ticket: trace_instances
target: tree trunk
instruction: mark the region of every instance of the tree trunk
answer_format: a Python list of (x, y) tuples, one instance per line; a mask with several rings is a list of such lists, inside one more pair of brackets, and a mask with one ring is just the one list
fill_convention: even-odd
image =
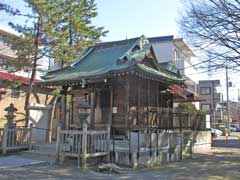
[(35, 98), (36, 102), (40, 104), (41, 102), (39, 97), (38, 94), (33, 92), (33, 94)]
[(30, 80), (29, 84), (29, 88), (27, 92), (26, 91), (25, 106), (25, 127), (28, 127), (29, 123), (29, 118), (30, 114), (29, 107), (30, 96), (32, 92), (34, 80), (36, 75), (37, 65), (38, 56), (39, 40), (39, 34), (40, 36), (39, 29), (39, 18), (37, 24), (35, 24), (34, 41), (34, 53), (33, 60), (32, 71)]
[(52, 106), (51, 109), (51, 115), (49, 120), (48, 129), (49, 130), (48, 133), (48, 143), (51, 143), (52, 137), (52, 127), (55, 111), (56, 105), (58, 97), (59, 96), (54, 96), (50, 103), (48, 104)]

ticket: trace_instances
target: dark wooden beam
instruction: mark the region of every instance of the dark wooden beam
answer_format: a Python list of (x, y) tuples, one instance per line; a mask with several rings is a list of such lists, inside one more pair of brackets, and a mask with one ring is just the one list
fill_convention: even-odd
[(147, 80), (147, 125), (148, 127), (150, 123), (149, 120), (149, 104), (150, 90), (150, 86), (149, 88), (150, 84), (150, 80)]
[(130, 125), (128, 121), (129, 109), (129, 89), (130, 91), (129, 85), (130, 87), (129, 82), (129, 78), (127, 75), (125, 79), (126, 80), (125, 91), (126, 92), (125, 101), (126, 112), (125, 117), (125, 123), (126, 127), (130, 127), (128, 126)]
[(112, 119), (113, 113), (112, 115), (113, 107), (113, 88), (111, 85), (109, 88), (110, 94), (110, 98), (109, 109), (109, 113), (108, 124), (111, 125), (112, 125)]
[(159, 113), (159, 84), (157, 80), (157, 92), (156, 97), (157, 103), (156, 101), (157, 105), (157, 118), (156, 116), (157, 120), (157, 124), (158, 128), (160, 124)]
[(73, 124), (73, 120), (74, 110), (74, 94), (72, 94), (71, 97), (71, 117), (70, 124), (69, 125)]
[(140, 78), (136, 76), (137, 80), (136, 79), (137, 83), (137, 88), (136, 86), (137, 90), (137, 120), (136, 124), (139, 125), (140, 125), (140, 117), (141, 119), (140, 114), (140, 90), (141, 86), (140, 82), (141, 84)]
[(61, 96), (61, 117), (60, 121), (62, 124), (62, 128), (64, 129), (68, 128), (66, 126), (66, 109), (67, 111), (66, 104), (66, 96), (68, 95), (64, 94)]

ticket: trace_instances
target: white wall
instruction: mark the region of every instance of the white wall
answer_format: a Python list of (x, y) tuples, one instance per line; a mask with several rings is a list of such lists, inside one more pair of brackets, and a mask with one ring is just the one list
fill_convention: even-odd
[(30, 125), (32, 122), (34, 129), (33, 127), (32, 136), (32, 140), (35, 142), (45, 142), (47, 138), (48, 132), (49, 126), (48, 128), (51, 112), (51, 106), (44, 105), (40, 104), (32, 104), (30, 107)]
[(173, 61), (174, 59), (174, 47), (172, 42), (170, 41), (166, 41), (168, 42), (154, 43), (152, 44), (154, 51), (155, 54), (159, 63)]
[[(38, 63), (36, 75), (36, 79), (41, 79), (42, 74), (43, 76), (43, 71), (47, 71), (47, 70), (49, 66), (49, 61), (51, 61), (47, 58), (42, 58), (38, 60), (37, 65)], [(15, 58), (17, 57), (14, 51), (5, 43), (0, 39), (0, 54), (11, 58)], [(31, 74), (31, 72), (26, 72), (22, 70), (18, 71), (13, 73), (11, 73), (16, 75), (25, 77), (30, 78)], [(7, 71), (11, 69), (6, 70), (4, 69), (0, 71), (9, 72)], [(8, 61), (6, 58), (4, 61)], [(1, 58), (0, 60), (1, 62)], [(39, 71), (40, 70), (42, 71)]]
[[(194, 58), (194, 62), (192, 62), (192, 58), (182, 53), (181, 49), (177, 48), (173, 43), (173, 41), (165, 41), (167, 42), (162, 42), (152, 43), (152, 44), (154, 51), (154, 52), (159, 63), (166, 62), (171, 62), (175, 64), (178, 69), (182, 69), (183, 74), (188, 75), (190, 75), (186, 77), (188, 77), (194, 81), (196, 84), (201, 78), (201, 74), (198, 74), (199, 71), (195, 68), (190, 66), (192, 66), (194, 64), (199, 62), (197, 58)], [(177, 53), (174, 52), (176, 51)]]

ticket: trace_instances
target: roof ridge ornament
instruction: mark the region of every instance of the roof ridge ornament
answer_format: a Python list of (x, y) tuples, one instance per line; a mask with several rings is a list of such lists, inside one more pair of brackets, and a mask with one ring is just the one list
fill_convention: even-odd
[(128, 61), (129, 61), (128, 57), (126, 56), (124, 56), (122, 57), (118, 59), (117, 58), (116, 64), (119, 65), (126, 63)]
[(81, 79), (81, 87), (84, 88), (85, 88), (86, 84), (86, 80), (85, 79)]
[(120, 65), (118, 64), (122, 64), (128, 61), (131, 61), (132, 59), (131, 57), (135, 50), (136, 52), (136, 49), (141, 50), (142, 50), (144, 45), (148, 43), (149, 43), (149, 42), (145, 36), (143, 35), (141, 36), (140, 36), (126, 52), (117, 60), (117, 64)]

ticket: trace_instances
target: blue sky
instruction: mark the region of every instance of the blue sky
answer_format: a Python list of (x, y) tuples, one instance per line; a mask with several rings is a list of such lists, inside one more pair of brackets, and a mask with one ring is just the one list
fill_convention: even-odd
[(177, 22), (181, 6), (180, 0), (123, 0), (97, 0), (98, 13), (98, 17), (94, 20), (94, 24), (99, 26), (103, 26), (109, 31), (108, 36), (103, 39), (107, 41), (129, 38), (139, 36), (143, 34), (147, 36), (147, 37), (177, 34), (178, 30)]
[[(117, 40), (139, 36), (143, 34), (149, 37), (155, 36), (172, 35), (176, 35), (178, 31), (178, 26), (177, 21), (179, 17), (179, 13), (181, 10), (181, 0), (120, 0), (96, 0), (98, 11), (98, 15), (93, 21), (93, 25), (100, 26), (104, 26), (106, 30), (110, 30), (106, 37), (102, 38), (103, 41), (110, 41)], [(22, 0), (2, 0), (2, 1), (12, 5), (12, 6), (27, 10), (26, 9)], [(13, 17), (7, 17), (4, 13), (0, 13), (0, 27), (7, 27), (8, 22), (12, 20)], [(24, 19), (15, 17), (13, 19), (19, 22), (24, 23)]]

